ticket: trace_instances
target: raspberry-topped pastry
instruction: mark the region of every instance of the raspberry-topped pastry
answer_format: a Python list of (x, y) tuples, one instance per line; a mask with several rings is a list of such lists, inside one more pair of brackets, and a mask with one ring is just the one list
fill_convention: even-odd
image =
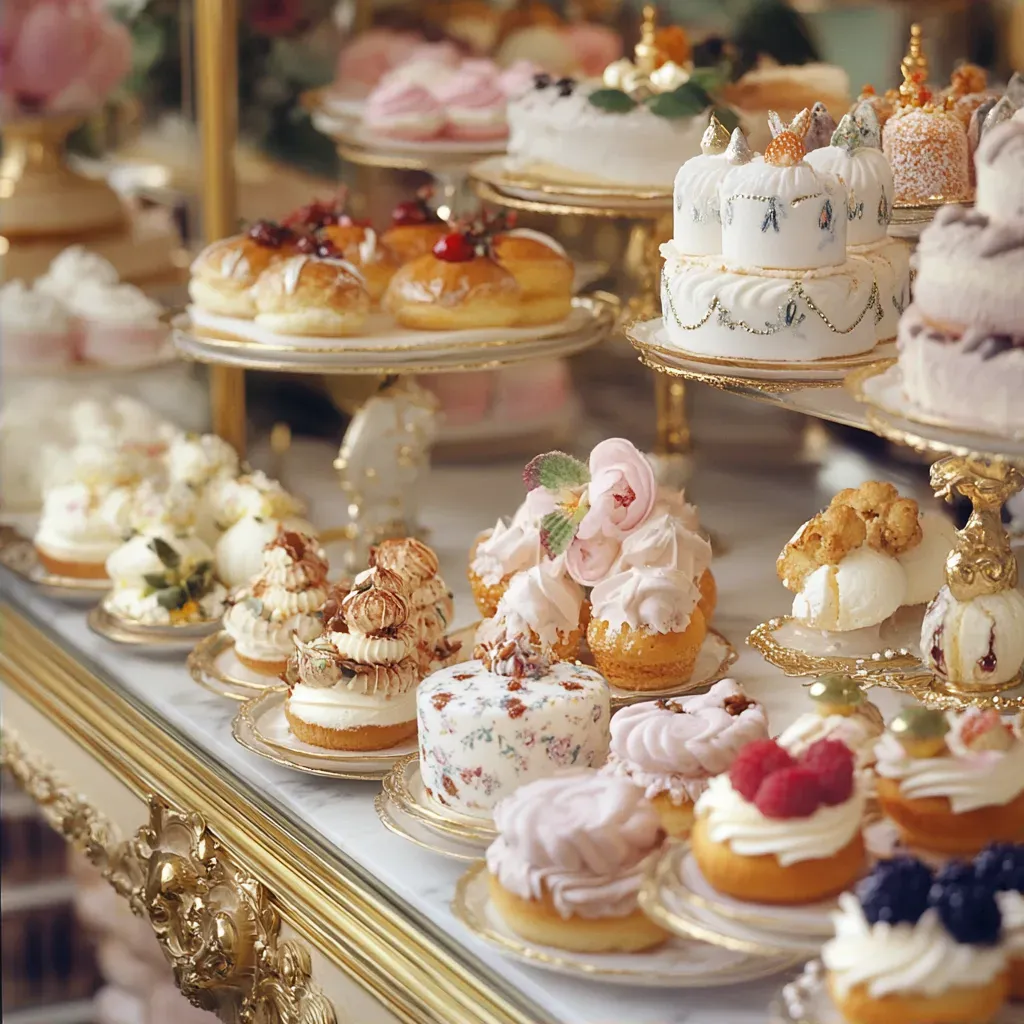
[(914, 706), (905, 710), (892, 721), (876, 748), (877, 793), (884, 812), (895, 822), (907, 843), (923, 849), (947, 853), (975, 853), (992, 841), (1013, 841), (1024, 835), (1024, 744), (1015, 728), (995, 711), (972, 708), (959, 715)]
[(768, 739), (766, 712), (760, 704), (746, 696), (734, 679), (724, 679), (715, 684), (706, 694), (638, 703), (620, 709), (611, 721), (611, 750), (606, 771), (629, 778), (642, 787), (661, 816), (663, 827), (670, 836), (685, 836), (693, 823), (694, 804), (714, 776), (728, 770), (739, 751), (749, 742)]
[(853, 1024), (984, 1024), (993, 1020), (1005, 1001), (1008, 989), (1006, 951), (1002, 943), (1002, 917), (993, 887), (968, 865), (953, 862), (935, 876), (926, 865), (908, 856), (879, 862), (854, 890), (839, 896), (839, 911), (833, 915), (836, 936), (821, 949), (829, 991), (842, 1019)]
[(447, 224), (439, 218), (428, 202), (431, 192), (421, 190), (414, 199), (401, 202), (393, 209), (391, 226), (381, 235), (382, 244), (396, 255), (401, 264), (409, 263), (418, 258), (430, 254), (435, 245), (450, 232)]
[(854, 756), (842, 742), (824, 738), (811, 745), (798, 760), (772, 739), (751, 742), (740, 751), (728, 772), (714, 777), (696, 804), (696, 816), (691, 839), (693, 853), (704, 877), (715, 889), (737, 899), (772, 904), (801, 904), (814, 902), (843, 891), (861, 874), (865, 864), (865, 849), (861, 831), (865, 799), (856, 781)]

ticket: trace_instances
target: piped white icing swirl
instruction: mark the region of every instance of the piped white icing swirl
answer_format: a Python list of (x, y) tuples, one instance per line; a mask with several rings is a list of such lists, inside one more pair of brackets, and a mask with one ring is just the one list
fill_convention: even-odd
[(724, 679), (715, 684), (706, 694), (669, 700), (637, 703), (620, 709), (611, 721), (611, 744), (608, 770), (625, 775), (644, 788), (648, 799), (666, 791), (675, 804), (696, 800), (706, 788), (709, 778), (728, 770), (740, 749), (753, 740), (768, 738), (767, 718), (762, 705), (753, 702), (738, 714), (730, 714), (725, 702), (746, 699), (736, 680)]
[(540, 564), (512, 577), (508, 587), (499, 604), (495, 619), (504, 622), (506, 635), (529, 635), (532, 630), (546, 647), (553, 645), (579, 627), (583, 591), (581, 587), (566, 576), (553, 576)]
[(188, 435), (183, 434), (172, 441), (166, 455), (167, 470), (171, 480), (183, 482), (195, 487), (202, 487), (218, 476), (233, 476), (238, 473), (239, 459), (233, 447), (214, 434)]
[(500, 835), (487, 851), (488, 869), (504, 888), (525, 900), (538, 900), (548, 895), (560, 916), (592, 918), (621, 917), (635, 911), (646, 859), (660, 846), (663, 836), (657, 814), (640, 789), (627, 780), (585, 769), (567, 771), (523, 786), (498, 805), (493, 816)]
[(56, 558), (74, 562), (101, 563), (121, 544), (121, 536), (100, 513), (98, 496), (85, 484), (73, 483), (51, 489), (45, 497), (41, 520), (35, 536), (35, 543), (46, 552)]
[(868, 923), (858, 900), (851, 892), (839, 896), (839, 912), (832, 914), (837, 934), (822, 948), (822, 959), (838, 992), (843, 996), (854, 986), (863, 984), (872, 998), (881, 999), (889, 995), (921, 995), (935, 997), (957, 987), (968, 988), (985, 985), (1005, 969), (1006, 955), (1003, 947), (976, 946), (959, 943), (944, 929), (934, 908), (927, 909), (916, 924)]
[(682, 632), (687, 628), (700, 597), (700, 592), (690, 573), (672, 569), (653, 567), (637, 567), (607, 578), (592, 588), (591, 599), (593, 620), (606, 621), (614, 632), (628, 626), (634, 630), (644, 627), (655, 633)]
[(851, 715), (846, 716), (838, 714), (822, 715), (813, 711), (800, 715), (778, 738), (778, 743), (796, 757), (800, 757), (814, 743), (823, 739), (833, 739), (842, 742), (855, 754), (857, 767), (864, 768), (875, 763), (875, 743), (884, 731), (884, 724), (880, 713), (875, 705), (866, 703)]
[(382, 727), (416, 720), (416, 688), (389, 697), (379, 694), (369, 694), (344, 687), (316, 687), (298, 683), (293, 688), (288, 700), (289, 711), (304, 722), (330, 729), (344, 730), (370, 726)]
[(705, 821), (710, 839), (716, 843), (727, 843), (735, 854), (748, 857), (774, 855), (783, 867), (806, 861), (829, 858), (850, 843), (860, 830), (865, 800), (862, 792), (857, 785), (851, 798), (836, 806), (823, 806), (807, 817), (779, 819), (768, 818), (755, 806), (734, 790), (727, 773), (712, 778), (696, 805), (696, 814)]
[(711, 566), (712, 554), (711, 546), (706, 539), (691, 530), (679, 519), (667, 512), (661, 515), (651, 517), (637, 529), (626, 535), (622, 542), (620, 554), (612, 569), (613, 574), (640, 567), (654, 567), (678, 570), (687, 574), (692, 579), (698, 579)]

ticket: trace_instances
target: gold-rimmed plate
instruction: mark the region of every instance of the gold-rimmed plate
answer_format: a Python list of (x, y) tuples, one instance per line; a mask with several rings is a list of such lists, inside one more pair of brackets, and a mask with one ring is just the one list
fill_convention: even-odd
[(49, 572), (40, 563), (33, 542), (11, 526), (0, 523), (0, 565), (55, 598), (68, 601), (96, 601), (111, 588), (110, 579), (85, 579), (61, 576)]
[(402, 809), (382, 791), (375, 796), (375, 810), (381, 823), (391, 832), (421, 848), (448, 858), (463, 861), (477, 861), (481, 855), (481, 848), (478, 844), (466, 842), (453, 837), (439, 833)]
[(158, 653), (190, 648), (200, 639), (219, 629), (220, 619), (177, 625), (159, 625), (140, 623), (123, 617), (109, 607), (109, 592), (100, 602), (90, 610), (87, 617), (87, 624), (92, 631), (110, 641), (119, 644), (132, 646), (143, 652), (148, 651)]
[(646, 872), (639, 895), (640, 904), (645, 913), (672, 934), (705, 942), (737, 952), (760, 957), (806, 957), (815, 955), (825, 938), (796, 933), (787, 933), (726, 916), (690, 898), (682, 880), (681, 866), (689, 851), (689, 843), (673, 840), (667, 844), (663, 855), (652, 863)]
[(475, 935), (503, 954), (529, 965), (561, 974), (610, 983), (653, 988), (700, 988), (742, 983), (783, 973), (796, 965), (793, 957), (765, 958), (734, 952), (704, 943), (675, 937), (653, 950), (637, 953), (580, 953), (537, 944), (520, 937), (507, 926), (490, 900), (487, 866), (481, 861), (471, 866), (457, 884), (451, 907), (453, 914)]
[(244, 748), (257, 755), (278, 765), (308, 774), (339, 779), (380, 781), (390, 765), (386, 759), (376, 760), (376, 755), (384, 752), (360, 752), (328, 751), (306, 745), (317, 756), (309, 756), (301, 750), (290, 750), (283, 746), (272, 745), (264, 738), (269, 733), (272, 738), (282, 738), (274, 728), (268, 727), (266, 716), (269, 710), (288, 727), (282, 711), (288, 688), (283, 687), (267, 690), (241, 705), (232, 722), (232, 737)]
[(248, 700), (269, 688), (280, 686), (282, 681), (277, 677), (261, 675), (240, 662), (234, 652), (234, 639), (222, 630), (202, 639), (189, 654), (187, 661), (189, 673), (195, 682), (218, 695), (241, 701)]
[(383, 792), (401, 811), (420, 822), (438, 835), (474, 844), (482, 851), (496, 838), (497, 832), (491, 818), (476, 818), (454, 812), (431, 799), (427, 793), (421, 776), (418, 753), (414, 753), (396, 762), (383, 781)]
[(791, 616), (773, 618), (755, 627), (747, 637), (747, 643), (754, 648), (770, 663), (792, 677), (812, 676), (830, 672), (841, 672), (849, 674), (868, 674), (889, 669), (898, 670), (920, 667), (920, 633), (924, 606), (903, 607), (879, 626), (843, 632), (814, 630), (801, 624)]

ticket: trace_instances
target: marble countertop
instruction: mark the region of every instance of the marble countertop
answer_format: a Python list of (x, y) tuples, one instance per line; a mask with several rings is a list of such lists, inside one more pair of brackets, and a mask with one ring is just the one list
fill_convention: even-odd
[[(208, 693), (191, 680), (181, 657), (143, 657), (90, 633), (81, 607), (56, 603), (41, 597), (27, 584), (0, 573), (0, 582), (13, 600), (44, 620), (67, 644), (153, 708), (170, 725), (184, 732), (229, 772), (241, 778), (375, 876), (403, 904), (430, 919), (464, 949), (467, 961), (477, 959), (496, 971), (535, 1007), (538, 1022), (565, 1024), (762, 1024), (769, 1019), (766, 1008), (782, 979), (716, 989), (659, 991), (572, 980), (503, 959), (471, 935), (450, 915), (449, 902), (464, 865), (420, 849), (387, 831), (378, 821), (372, 803), (379, 783), (324, 780), (287, 770), (247, 752), (233, 741), (229, 727), (238, 705)], [(758, 621), (788, 611), (789, 599), (773, 573), (777, 553), (799, 524), (821, 507), (836, 490), (878, 475), (860, 456), (840, 450), (820, 469), (809, 465), (728, 473), (698, 463), (690, 494), (700, 507), (703, 522), (723, 544), (713, 563), (720, 596), (715, 624), (741, 652), (733, 674), (767, 709), (776, 732), (805, 708), (799, 681), (787, 679), (743, 643), (746, 635)], [(465, 577), (466, 552), (475, 534), (515, 508), (522, 495), (519, 464), (436, 469), (427, 483), (422, 517), (456, 599), (457, 627), (477, 618)], [(329, 475), (320, 470), (315, 488), (304, 488), (314, 507), (314, 521), (326, 527), (342, 502)], [(328, 463), (331, 452), (323, 447), (296, 454), (289, 468)], [(895, 694), (882, 694), (878, 700), (887, 716), (899, 705)], [(894, 480), (908, 494), (907, 480)]]

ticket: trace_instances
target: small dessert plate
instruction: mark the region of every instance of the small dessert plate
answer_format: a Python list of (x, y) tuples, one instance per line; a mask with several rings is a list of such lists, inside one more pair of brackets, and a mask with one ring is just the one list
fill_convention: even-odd
[(234, 639), (222, 630), (201, 640), (190, 653), (187, 660), (187, 666), (194, 681), (218, 695), (241, 701), (248, 700), (269, 688), (281, 686), (281, 680), (274, 677), (261, 675), (240, 662), (234, 652)]
[(382, 824), (390, 831), (422, 848), (445, 857), (462, 861), (477, 861), (481, 855), (481, 848), (478, 844), (466, 842), (434, 831), (420, 820), (404, 811), (383, 790), (375, 798), (375, 810)]
[(151, 650), (157, 653), (177, 650), (183, 647), (191, 648), (197, 639), (219, 629), (220, 619), (177, 625), (157, 625), (140, 623), (120, 616), (109, 607), (109, 595), (89, 611), (86, 622), (92, 631), (112, 642), (138, 648), (143, 652)]
[(842, 632), (816, 630), (803, 625), (790, 616), (773, 618), (757, 626), (746, 639), (766, 660), (789, 676), (807, 676), (835, 672), (870, 676), (872, 671), (920, 668), (920, 635), (924, 606), (906, 606), (878, 626)]
[(66, 601), (94, 601), (111, 589), (111, 582), (108, 578), (98, 579), (84, 579), (60, 576), (48, 572), (40, 563), (32, 541), (14, 528), (0, 523), (0, 565), (38, 588), (49, 596)]
[(772, 976), (787, 971), (799, 961), (792, 956), (767, 958), (738, 953), (702, 942), (672, 937), (660, 947), (641, 953), (580, 953), (537, 944), (520, 937), (507, 926), (490, 901), (487, 865), (482, 860), (469, 868), (457, 885), (451, 908), (455, 916), (473, 933), (503, 954), (529, 965), (561, 974), (619, 984), (655, 988), (698, 988), (740, 983)]
[(709, 629), (700, 650), (691, 676), (686, 680), (658, 690), (632, 690), (616, 686), (610, 686), (612, 710), (635, 703), (657, 699), (681, 696), (711, 685), (725, 676), (728, 670), (739, 656), (732, 644), (717, 630)]
[(498, 836), (491, 818), (476, 818), (454, 812), (444, 807), (430, 798), (426, 791), (420, 771), (418, 753), (413, 753), (394, 764), (383, 780), (383, 792), (396, 807), (441, 837), (452, 838), (477, 846), (478, 854)]
[(300, 740), (291, 732), (284, 710), (288, 687), (278, 686), (266, 690), (242, 704), (234, 719), (232, 729), (235, 739), (248, 749), (279, 764), (304, 772), (350, 779), (365, 779), (380, 780), (396, 760), (416, 750), (416, 740), (412, 739), (389, 750), (363, 751), (343, 751), (317, 747)]
[[(675, 935), (699, 940), (737, 952), (760, 957), (806, 957), (815, 955), (831, 932), (814, 933), (800, 930), (785, 930), (787, 912), (806, 913), (807, 920), (795, 917), (801, 927), (817, 924), (817, 912), (825, 908), (820, 904), (812, 908), (781, 908), (751, 905), (751, 915), (765, 914), (765, 921), (775, 912), (780, 912), (770, 925), (723, 914), (720, 903), (704, 899), (708, 887), (705, 880), (697, 893), (688, 886), (683, 870), (683, 863), (689, 855), (689, 843), (672, 841), (666, 845), (665, 853), (649, 867), (640, 892), (640, 904), (646, 914)], [(717, 901), (728, 899), (716, 893)]]

